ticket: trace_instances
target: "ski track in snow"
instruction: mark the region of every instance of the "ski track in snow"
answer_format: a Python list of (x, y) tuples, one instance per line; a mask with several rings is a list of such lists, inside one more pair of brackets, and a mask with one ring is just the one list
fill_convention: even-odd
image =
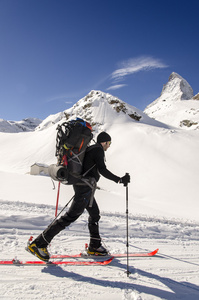
[[(194, 300), (199, 299), (199, 224), (180, 220), (142, 216), (129, 214), (129, 252), (135, 252), (147, 250), (153, 250), (158, 247), (160, 249), (158, 255), (152, 258), (134, 258), (129, 260), (131, 274), (128, 278), (126, 274), (126, 258), (115, 259), (109, 266), (0, 266), (1, 274), (1, 299), (83, 299), (132, 299), (136, 300), (153, 299), (185, 299)], [(54, 206), (0, 200), (0, 241), (1, 259), (12, 259), (16, 257), (21, 260), (30, 260), (35, 258), (24, 250), (26, 242), (31, 235), (35, 237), (53, 220), (54, 212)], [(50, 253), (55, 254), (72, 254), (81, 252), (84, 247), (84, 243), (89, 241), (87, 225), (87, 213), (85, 212), (75, 223), (55, 237), (50, 247)], [(126, 253), (126, 214), (102, 213), (100, 224), (101, 234), (106, 245), (112, 253)]]

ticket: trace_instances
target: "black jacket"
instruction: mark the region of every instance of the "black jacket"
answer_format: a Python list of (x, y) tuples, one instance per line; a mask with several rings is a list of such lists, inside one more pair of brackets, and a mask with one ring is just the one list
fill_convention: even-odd
[(107, 169), (104, 161), (105, 157), (104, 151), (102, 145), (97, 143), (97, 144), (91, 146), (87, 148), (84, 160), (83, 167), (83, 174), (86, 173), (86, 177), (94, 177), (97, 182), (100, 178), (100, 174), (106, 178), (110, 180), (117, 182), (115, 183), (119, 182), (120, 178), (112, 173)]

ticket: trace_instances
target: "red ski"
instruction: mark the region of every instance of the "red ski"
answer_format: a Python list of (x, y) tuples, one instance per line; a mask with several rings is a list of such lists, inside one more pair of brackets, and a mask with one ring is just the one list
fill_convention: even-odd
[(115, 257), (110, 257), (109, 259), (97, 261), (82, 261), (78, 260), (74, 261), (54, 261), (50, 262), (38, 261), (21, 261), (17, 259), (9, 260), (4, 260), (0, 261), (0, 265), (14, 265), (18, 266), (29, 265), (36, 265), (34, 266), (43, 265), (51, 266), (58, 265), (106, 265), (110, 263), (111, 263), (114, 258)]
[[(79, 253), (81, 254), (69, 255), (53, 255), (52, 254), (51, 259), (66, 258), (85, 258), (100, 257), (104, 258), (108, 256), (93, 255), (89, 255), (85, 253)], [(147, 252), (129, 253), (128, 256), (131, 257), (150, 257), (156, 255), (159, 249), (157, 249), (151, 252)], [(109, 256), (107, 257), (127, 257), (127, 256), (126, 252), (125, 254), (112, 254)]]
[[(157, 249), (151, 252), (147, 252), (141, 253), (143, 252), (138, 253), (140, 252), (136, 253), (129, 253), (128, 256), (131, 257), (150, 257), (156, 255), (159, 250), (160, 249)], [(127, 257), (127, 254), (113, 254), (114, 257)]]

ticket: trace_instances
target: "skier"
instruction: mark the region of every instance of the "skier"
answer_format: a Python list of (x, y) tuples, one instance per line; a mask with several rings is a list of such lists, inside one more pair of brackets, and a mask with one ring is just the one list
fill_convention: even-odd
[[(68, 211), (40, 234), (28, 247), (28, 251), (35, 255), (40, 259), (44, 261), (48, 261), (50, 257), (47, 248), (51, 241), (57, 234), (68, 226), (73, 222), (78, 219), (85, 209), (87, 210), (89, 215), (88, 222), (88, 226), (90, 234), (90, 241), (88, 249), (88, 254), (106, 255), (108, 253), (106, 248), (102, 246), (98, 223), (100, 219), (100, 213), (97, 202), (94, 197), (94, 192), (91, 186), (79, 184), (73, 185), (75, 193), (73, 201)], [(119, 177), (110, 172), (106, 167), (104, 160), (105, 156), (105, 151), (107, 151), (111, 144), (111, 138), (109, 134), (105, 132), (101, 132), (97, 137), (97, 143), (87, 148), (83, 164), (83, 172), (87, 178), (92, 178), (96, 182), (100, 179), (100, 174), (106, 178), (117, 183), (123, 183), (124, 185), (130, 182), (130, 176), (127, 174), (122, 177)]]

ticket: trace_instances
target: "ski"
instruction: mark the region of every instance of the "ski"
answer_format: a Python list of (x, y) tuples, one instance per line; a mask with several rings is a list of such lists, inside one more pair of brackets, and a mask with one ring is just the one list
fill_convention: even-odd
[[(156, 255), (159, 250), (160, 249), (155, 249), (154, 251), (150, 252), (131, 253), (128, 254), (129, 257), (151, 257), (155, 255)], [(115, 257), (127, 257), (127, 254), (114, 254), (116, 255), (112, 255)]]
[[(104, 258), (111, 257), (116, 257), (114, 258), (121, 257), (127, 257), (127, 255), (126, 253), (122, 254), (113, 254), (106, 256), (95, 255), (91, 255), (84, 253), (79, 253), (81, 254), (69, 255), (53, 255), (52, 254), (51, 259), (68, 258), (81, 258), (104, 257)], [(129, 253), (128, 256), (131, 257), (151, 257), (157, 254), (157, 253), (159, 249), (157, 249), (151, 252), (147, 252)]]
[(0, 265), (14, 265), (18, 266), (31, 265), (36, 265), (34, 266), (43, 265), (51, 266), (62, 265), (107, 265), (113, 261), (114, 257), (111, 257), (105, 260), (95, 261), (83, 261), (78, 260), (74, 261), (51, 261), (47, 262), (41, 261), (21, 261), (17, 259), (9, 260), (2, 260), (0, 261)]

